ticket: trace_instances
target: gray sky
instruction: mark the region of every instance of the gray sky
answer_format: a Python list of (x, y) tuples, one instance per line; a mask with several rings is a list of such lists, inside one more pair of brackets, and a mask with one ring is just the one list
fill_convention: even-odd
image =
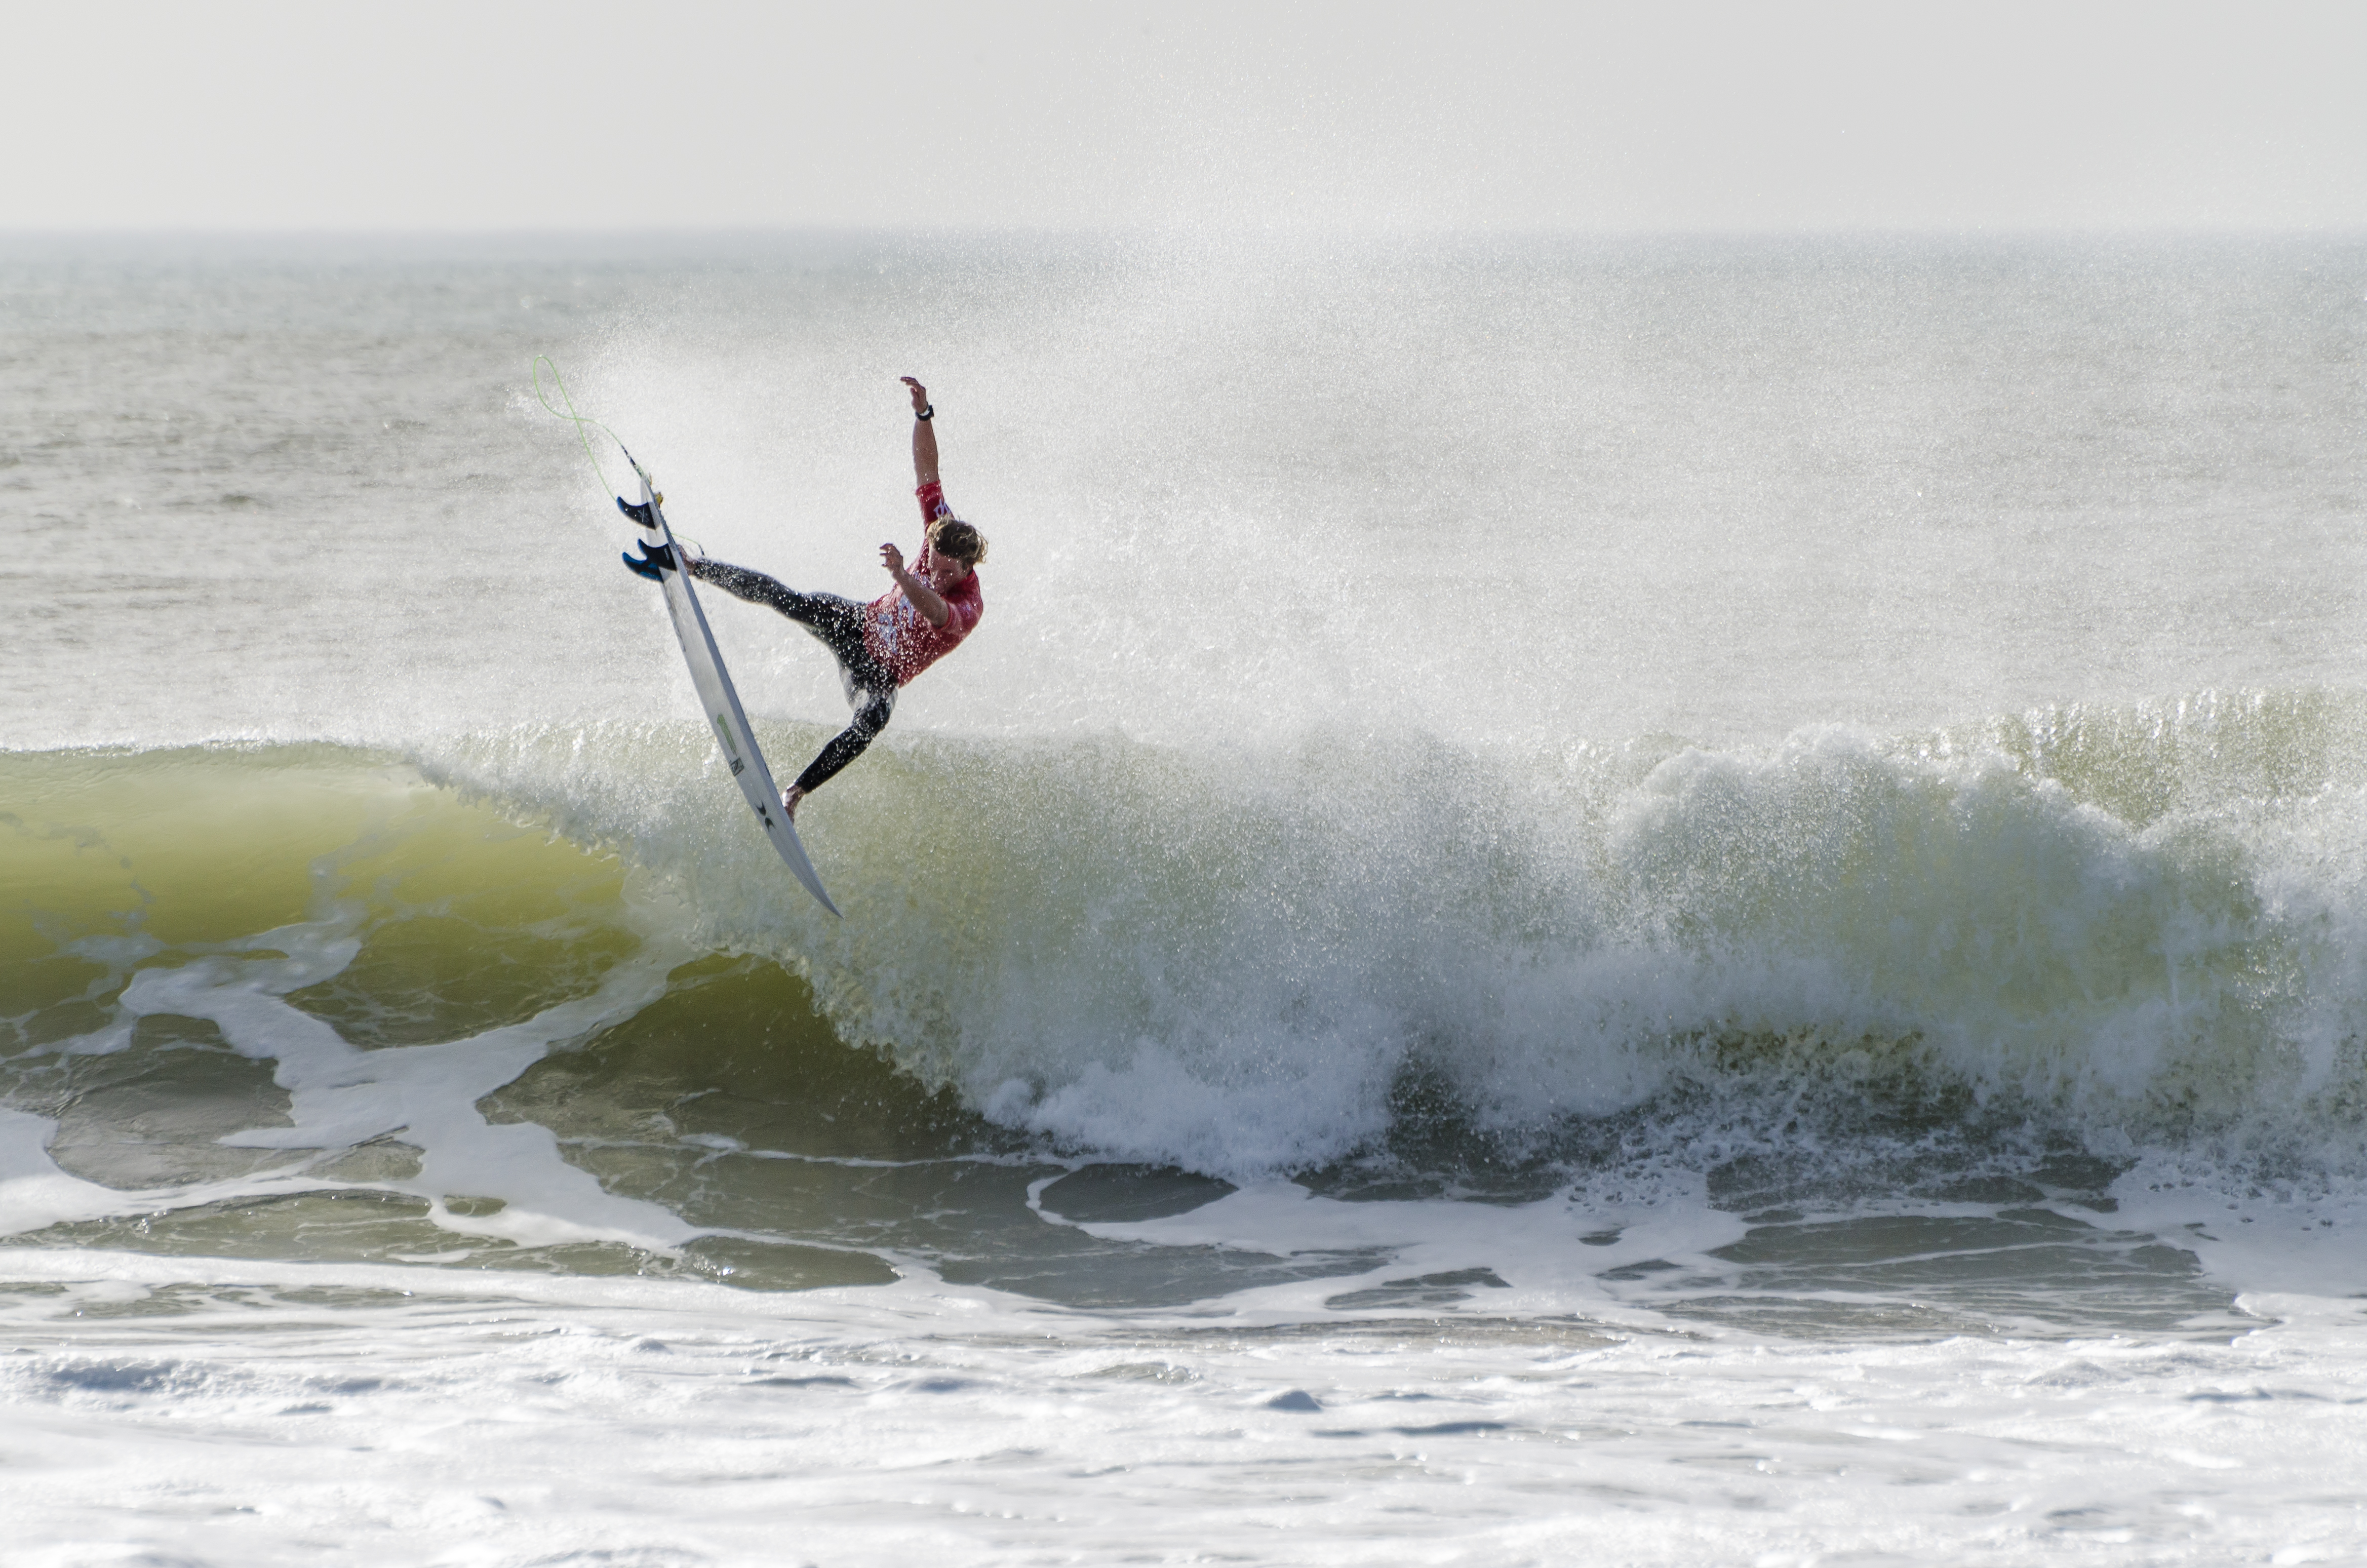
[(79, 1), (15, 8), (0, 119), (11, 153), (0, 225), (12, 228), (607, 229), (944, 224), (1269, 226), (1577, 230), (2166, 226), (2367, 227), (2367, 4), (2025, 4), (1237, 5), (950, 5), (906, 0), (880, 6), (407, 0), (402, 4)]

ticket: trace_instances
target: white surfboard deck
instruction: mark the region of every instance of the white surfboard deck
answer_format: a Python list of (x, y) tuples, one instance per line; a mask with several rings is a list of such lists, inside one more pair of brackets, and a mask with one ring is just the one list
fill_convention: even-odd
[(686, 572), (680, 567), (683, 557), (668, 527), (648, 474), (633, 464), (651, 522), (643, 529), (651, 551), (662, 544), (676, 565), (660, 572), (664, 601), (710, 728), (741, 790), (770, 841), (797, 880), (834, 916), (842, 915), (824, 888), (781, 801), (781, 796), (754, 737)]

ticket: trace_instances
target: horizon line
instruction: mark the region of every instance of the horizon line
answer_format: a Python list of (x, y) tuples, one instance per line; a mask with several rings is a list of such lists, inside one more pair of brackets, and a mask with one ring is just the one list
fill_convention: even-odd
[(939, 238), (1177, 242), (1195, 238), (1421, 241), (1571, 241), (1880, 239), (2327, 239), (2367, 238), (2367, 222), (2306, 224), (2208, 223), (2066, 223), (1862, 224), (1473, 227), (1238, 224), (1089, 225), (812, 222), (790, 224), (440, 226), (152, 225), (134, 224), (24, 225), (0, 222), (0, 243), (35, 241), (591, 241), (678, 242), (784, 239), (902, 240)]

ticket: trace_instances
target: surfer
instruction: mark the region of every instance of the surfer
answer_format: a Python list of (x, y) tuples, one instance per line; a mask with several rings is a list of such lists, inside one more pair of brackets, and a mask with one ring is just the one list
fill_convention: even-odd
[[(944, 499), (933, 426), (934, 410), (923, 384), (906, 375), (914, 417), (912, 451), (925, 533), (920, 555), (909, 569), (903, 553), (893, 541), (880, 545), (880, 561), (895, 583), (890, 591), (865, 605), (832, 594), (799, 592), (751, 569), (685, 555), (685, 567), (692, 575), (744, 600), (767, 606), (802, 625), (832, 652), (854, 717), (850, 724), (825, 745), (782, 796), (783, 808), (793, 819), (800, 801), (858, 756), (888, 724), (900, 688), (959, 643), (977, 626), (984, 606), (976, 568), (986, 558), (987, 540), (973, 526), (956, 517)], [(664, 562), (650, 557), (645, 544), (643, 559), (625, 556), (627, 567), (655, 582)]]

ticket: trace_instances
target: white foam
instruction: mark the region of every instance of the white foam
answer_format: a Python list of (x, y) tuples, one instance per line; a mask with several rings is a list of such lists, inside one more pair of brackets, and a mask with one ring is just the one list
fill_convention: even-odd
[[(334, 977), (360, 950), (352, 911), (262, 932), (176, 967), (141, 969), (124, 988), (107, 1026), (53, 1048), (73, 1053), (120, 1051), (139, 1017), (164, 1014), (209, 1020), (240, 1054), (274, 1062), (274, 1079), (289, 1096), (289, 1125), (242, 1129), (220, 1139), (232, 1147), (334, 1152), (395, 1135), (420, 1150), (420, 1170), (413, 1177), (352, 1185), (301, 1175), (305, 1160), (256, 1178), (121, 1193), (64, 1176), (44, 1153), (53, 1123), (9, 1111), (7, 1175), (0, 1182), (0, 1233), (15, 1233), (51, 1222), (210, 1202), (231, 1196), (353, 1186), (428, 1198), (434, 1222), (454, 1233), (537, 1245), (595, 1239), (672, 1248), (698, 1233), (662, 1205), (610, 1195), (591, 1174), (565, 1161), (550, 1131), (533, 1123), (489, 1124), (475, 1105), (559, 1045), (629, 1017), (664, 994), (667, 973), (696, 953), (658, 937), (607, 971), (595, 990), (511, 1024), (439, 1044), (361, 1050), (345, 1041), (330, 1024), (283, 1001), (286, 994)], [(456, 1214), (444, 1200), (458, 1196), (503, 1198), (505, 1207), (487, 1216)]]
[(66, 1175), (47, 1153), (58, 1126), (52, 1119), (0, 1107), (0, 1235), (19, 1233), (58, 1223), (97, 1218), (126, 1210), (126, 1194)]
[[(1750, 1228), (1738, 1217), (1709, 1205), (1698, 1175), (1673, 1172), (1648, 1202), (1578, 1201), (1571, 1190), (1523, 1204), (1334, 1199), (1289, 1182), (1259, 1182), (1175, 1217), (1142, 1221), (1078, 1221), (1048, 1212), (1046, 1217), (1108, 1240), (1145, 1242), (1162, 1246), (1227, 1248), (1272, 1257), (1375, 1251), (1384, 1258), (1367, 1272), (1232, 1293), (1222, 1305), (1238, 1315), (1279, 1312), (1293, 1318), (1320, 1316), (1325, 1300), (1398, 1279), (1480, 1270), (1509, 1272), (1511, 1280), (1486, 1288), (1472, 1310), (1515, 1316), (1579, 1312), (1604, 1323), (1659, 1324), (1664, 1321), (1619, 1299), (1603, 1283), (1603, 1273), (1644, 1261), (1727, 1272), (1704, 1255), (1741, 1239)], [(1040, 1212), (1047, 1181), (1031, 1197)]]
[(2353, 1174), (2304, 1169), (2301, 1181), (2262, 1184), (2257, 1165), (2212, 1158), (2203, 1152), (2147, 1150), (2112, 1184), (2116, 1223), (2152, 1233), (2196, 1256), (2212, 1276), (2247, 1300), (2280, 1298), (2367, 1299), (2367, 1190)]
[(1422, 1319), (1267, 1333), (1253, 1314), (1078, 1314), (916, 1280), (885, 1290), (756, 1298), (708, 1285), (40, 1253), (0, 1252), (0, 1275), (56, 1289), (0, 1298), (0, 1453), (21, 1483), (11, 1497), (11, 1560), (56, 1568), (95, 1562), (94, 1540), (132, 1559), (276, 1564), (314, 1560), (327, 1540), (357, 1562), (509, 1565), (572, 1557), (632, 1562), (824, 1562), (1110, 1561), (1165, 1540), (1192, 1554), (1253, 1562), (1809, 1562), (1840, 1557), (2012, 1564), (2342, 1561), (2358, 1553), (2357, 1518), (2340, 1458), (2367, 1442), (2367, 1339), (2356, 1301), (2293, 1301), (2293, 1315), (2221, 1339), (1817, 1344), (1552, 1321)]
[[(436, 752), (429, 773), (630, 853), (681, 896), (681, 939), (769, 953), (805, 973), (844, 1039), (882, 1045), (927, 1083), (952, 1085), (993, 1119), (1083, 1150), (1241, 1176), (1321, 1163), (1370, 1145), (1409, 1067), (1442, 1081), (1481, 1124), (1512, 1131), (1631, 1108), (1674, 1085), (1798, 1074), (1883, 1084), (1914, 1072), (2081, 1126), (2104, 1146), (2201, 1119), (2357, 1149), (2332, 1111), (2363, 1070), (2343, 1043), (2367, 1024), (2367, 798), (2257, 799), (2259, 778), (2218, 758), (2189, 767), (2196, 736), (2142, 737), (2144, 714), (2093, 720), (2141, 787), (2175, 806), (2131, 822), (2064, 783), (2020, 741), (1875, 735), (1821, 725), (1772, 747), (1566, 759), (1506, 752), (1443, 763), (1427, 740), (1191, 756), (1154, 749), (990, 744), (878, 758), (870, 787), (818, 805), (811, 831), (851, 902), (843, 925), (795, 907), (707, 768), (707, 738), (695, 729), (492, 733)], [(2336, 723), (2302, 701), (2212, 707), (2193, 722), (2218, 745), (2286, 746), (2289, 729)], [(915, 849), (909, 824), (978, 809), (997, 806), (956, 858)]]

